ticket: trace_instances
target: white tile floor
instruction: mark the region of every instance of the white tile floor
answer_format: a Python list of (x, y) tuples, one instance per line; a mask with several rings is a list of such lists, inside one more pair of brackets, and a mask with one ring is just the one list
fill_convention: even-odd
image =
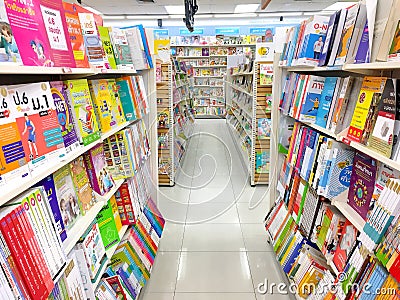
[(281, 283), (281, 278), (270, 247), (267, 243), (266, 235), (262, 222), (269, 208), (266, 186), (252, 188), (243, 170), (239, 157), (224, 120), (196, 120), (196, 127), (187, 152), (182, 169), (178, 177), (176, 187), (167, 187), (159, 189), (158, 205), (167, 221), (150, 280), (141, 295), (141, 300), (236, 300), (289, 299), (289, 296), (275, 295), (261, 295), (257, 293), (257, 286), (267, 278), (270, 282)]

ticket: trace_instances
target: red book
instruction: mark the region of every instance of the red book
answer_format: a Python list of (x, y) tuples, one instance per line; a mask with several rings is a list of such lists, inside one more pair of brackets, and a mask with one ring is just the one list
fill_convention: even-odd
[(7, 245), (3, 235), (0, 229), (0, 248), (2, 252), (3, 254), (4, 252), (4, 257), (7, 261), (11, 271), (15, 277), (16, 283), (18, 286), (25, 299), (29, 300), (31, 299), (29, 295), (28, 291), (23, 280), (20, 272), (17, 266), (8, 246)]
[(157, 251), (158, 247), (150, 236), (148, 232), (145, 228), (141, 221), (142, 220), (137, 220), (135, 226), (140, 234), (142, 238), (148, 245), (155, 255)]
[(392, 265), (389, 270), (391, 274), (397, 281), (398, 282), (400, 282), (400, 255), (398, 255), (396, 259)]
[(162, 229), (164, 229), (165, 224), (165, 220), (162, 215), (158, 208), (155, 204), (152, 198), (151, 197), (148, 201), (147, 206), (154, 217), (156, 218)]
[[(37, 238), (34, 233), (32, 226), (29, 221), (25, 211), (22, 205), (17, 208), (20, 219), (20, 223), (27, 239), (28, 245), (31, 249), (33, 253), (34, 257), (34, 261), (38, 267), (38, 275), (42, 278), (43, 282), (46, 286), (48, 291), (48, 296), (54, 288), (54, 283), (52, 279), (51, 275), (46, 262), (43, 256), (43, 253), (38, 243)], [(28, 238), (29, 235), (29, 240)]]
[(150, 263), (150, 265), (153, 265), (154, 261), (153, 257), (151, 255), (147, 250), (147, 248), (143, 240), (141, 239), (139, 234), (136, 229), (132, 228), (132, 229), (130, 232), (130, 234), (134, 241), (139, 247), (146, 258)]
[(349, 254), (352, 249), (357, 238), (357, 230), (350, 221), (346, 220), (343, 229), (338, 245), (333, 258), (333, 262), (339, 272), (343, 272), (346, 265), (347, 259)]
[(120, 212), (121, 221), (122, 225), (131, 225), (135, 224), (136, 220), (135, 217), (135, 213), (133, 210), (132, 200), (131, 199), (129, 190), (128, 185), (125, 181), (118, 190), (116, 194), (115, 194), (119, 212)]

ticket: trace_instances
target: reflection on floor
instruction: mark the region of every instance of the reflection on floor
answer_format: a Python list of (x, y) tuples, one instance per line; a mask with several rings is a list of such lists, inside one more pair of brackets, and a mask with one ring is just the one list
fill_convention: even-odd
[(159, 188), (158, 205), (167, 222), (150, 280), (141, 294), (141, 300), (236, 300), (289, 299), (288, 295), (270, 294), (261, 295), (257, 290), (257, 286), (266, 280), (270, 283), (280, 284), (281, 280), (271, 249), (268, 245), (262, 222), (269, 208), (266, 186), (251, 188), (242, 167), (239, 155), (236, 151), (224, 120), (196, 120), (196, 126), (181, 170), (174, 187)]

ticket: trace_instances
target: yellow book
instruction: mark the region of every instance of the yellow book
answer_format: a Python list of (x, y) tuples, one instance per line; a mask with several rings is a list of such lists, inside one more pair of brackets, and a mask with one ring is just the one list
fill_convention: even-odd
[[(108, 83), (106, 79), (102, 79), (98, 80), (89, 80), (89, 86), (91, 95), (94, 106), (95, 113), (102, 133), (109, 132), (112, 128), (112, 116), (110, 106), (111, 100), (111, 96), (108, 89)], [(116, 126), (116, 121), (114, 121)]]
[(119, 233), (121, 231), (122, 225), (119, 212), (118, 210), (118, 206), (117, 205), (115, 196), (114, 195), (109, 199), (112, 210), (116, 227)]

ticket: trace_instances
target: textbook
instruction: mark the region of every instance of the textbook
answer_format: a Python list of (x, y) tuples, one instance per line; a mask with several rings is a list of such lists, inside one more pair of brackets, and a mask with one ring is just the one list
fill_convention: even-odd
[(18, 65), (22, 64), (22, 62), (18, 47), (15, 40), (8, 18), (4, 2), (0, 2), (0, 23), (3, 29), (3, 34), (1, 38), (0, 51), (0, 64), (13, 64)]
[(130, 50), (127, 38), (124, 30), (114, 27), (108, 28), (111, 42), (113, 47), (115, 60), (118, 69), (127, 69), (134, 70), (134, 67)]
[(321, 97), (316, 117), (315, 124), (324, 128), (327, 126), (328, 115), (331, 107), (332, 99), (333, 98), (336, 87), (339, 80), (337, 77), (326, 77), (325, 80), (324, 87), (323, 89), (320, 97)]
[(99, 35), (102, 43), (103, 49), (108, 59), (108, 65), (106, 65), (107, 69), (117, 69), (117, 65), (115, 60), (113, 46), (110, 39), (109, 31), (108, 27), (98, 26)]
[(315, 76), (311, 75), (309, 79), (308, 85), (307, 85), (305, 93), (304, 101), (299, 109), (301, 109), (300, 114), (300, 121), (305, 122), (311, 123), (315, 123), (319, 107), (321, 100), (321, 95), (324, 88), (325, 81), (325, 77)]

